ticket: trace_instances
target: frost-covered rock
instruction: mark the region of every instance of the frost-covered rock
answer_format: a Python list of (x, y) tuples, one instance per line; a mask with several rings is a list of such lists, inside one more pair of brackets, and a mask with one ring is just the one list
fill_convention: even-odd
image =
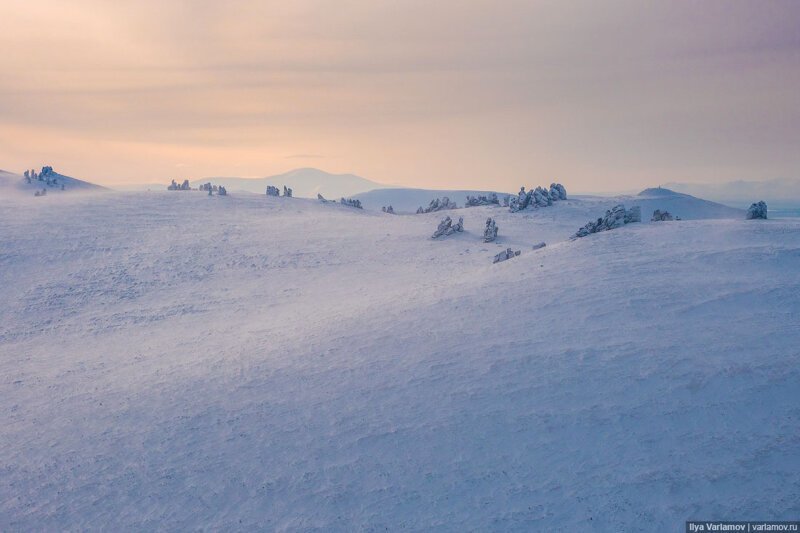
[(653, 213), (651, 220), (652, 222), (659, 221), (673, 221), (674, 217), (667, 211), (663, 211), (656, 209)]
[(618, 205), (610, 210), (607, 210), (605, 216), (589, 222), (577, 231), (572, 238), (577, 238), (584, 237), (590, 234), (618, 228), (628, 223), (641, 222), (641, 210), (639, 206), (635, 206), (628, 210), (625, 209), (623, 205)]
[(363, 209), (361, 202), (357, 199), (346, 198), (342, 197), (339, 202), (343, 205), (360, 209)]
[(459, 217), (459, 221), (454, 225), (450, 216), (446, 216), (439, 224), (437, 229), (431, 237), (435, 239), (442, 236), (447, 236), (457, 232), (463, 232), (463, 217)]
[(532, 247), (533, 250), (537, 250), (546, 247), (546, 243), (544, 242), (539, 242), (541, 243), (534, 244)]
[(266, 191), (266, 195), (269, 196), (280, 196), (280, 192), (278, 188), (274, 186), (267, 186)]
[(441, 199), (437, 198), (432, 200), (427, 208), (419, 207), (417, 211), (417, 214), (434, 212), (444, 210), (453, 209), (457, 209), (457, 204), (453, 202), (447, 197), (442, 197)]
[(634, 206), (625, 212), (624, 223), (626, 224), (630, 223), (641, 222), (641, 210), (640, 206)]
[(499, 205), (500, 203), (496, 193), (492, 193), (488, 196), (480, 195), (475, 197), (467, 195), (466, 199), (465, 206), (469, 207), (491, 205)]
[(382, 207), (382, 211), (385, 213), (391, 214), (395, 214), (395, 212), (392, 205)]
[(519, 250), (515, 251), (510, 248), (504, 251), (497, 254), (493, 259), (493, 263), (496, 263), (504, 261), (520, 255), (522, 253)]
[[(191, 188), (189, 184), (189, 180), (187, 178), (182, 184), (178, 184), (173, 178), (170, 185), (166, 188), (169, 190), (190, 190)], [(203, 190), (202, 187), (201, 185), (201, 190)]]
[(283, 191), (283, 196), (286, 197), (292, 197), (292, 189), (287, 187), (284, 184)]
[(496, 239), (498, 232), (498, 228), (495, 221), (491, 217), (486, 220), (484, 235), (484, 242), (492, 242)]
[(559, 183), (552, 183), (550, 187), (550, 196), (553, 201), (562, 200), (567, 200), (567, 195), (565, 187)]
[(510, 197), (508, 200), (508, 206), (511, 212), (517, 212), (529, 208), (538, 208), (551, 206), (554, 202), (568, 199), (566, 190), (562, 184), (552, 183), (549, 189), (542, 187), (537, 187), (534, 189), (526, 192), (524, 187), (522, 187), (516, 197)]
[(751, 204), (747, 212), (746, 219), (750, 220), (753, 219), (767, 219), (768, 210), (767, 205), (764, 201), (759, 201), (759, 202)]

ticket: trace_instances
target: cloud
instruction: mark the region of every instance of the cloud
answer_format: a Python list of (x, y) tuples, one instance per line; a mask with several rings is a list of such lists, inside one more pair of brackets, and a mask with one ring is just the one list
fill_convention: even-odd
[[(793, 174), (800, 163), (795, 147), (800, 140), (800, 110), (795, 101), (800, 82), (800, 4), (789, 1), (748, 2), (735, 0), (647, 3), (630, 0), (558, 2), (488, 1), (399, 2), (299, 0), (292, 2), (122, 0), (118, 2), (33, 0), (0, 5), (0, 73), (0, 160), (9, 167), (37, 164), (74, 165), (73, 174), (104, 181), (129, 172), (159, 176), (180, 159), (204, 175), (224, 174), (232, 166), (254, 175), (284, 171), (288, 160), (326, 157), (331, 171), (354, 172), (381, 180), (418, 186), (516, 189), (522, 183), (540, 183), (554, 176), (576, 188), (633, 188), (670, 180), (716, 180)], [(109, 165), (120, 168), (109, 177)]]
[(316, 154), (293, 154), (295, 155), (290, 155), (284, 157), (287, 159), (323, 159), (329, 157), (324, 155)]

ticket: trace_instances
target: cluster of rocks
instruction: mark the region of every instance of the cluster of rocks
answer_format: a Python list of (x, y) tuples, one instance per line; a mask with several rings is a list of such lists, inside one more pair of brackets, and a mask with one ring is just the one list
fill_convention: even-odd
[(474, 197), (467, 194), (465, 205), (465, 207), (483, 206), (490, 205), (499, 205), (500, 203), (496, 193), (492, 193), (487, 196), (481, 195)]
[(589, 222), (575, 233), (572, 238), (580, 238), (598, 232), (619, 228), (626, 224), (636, 222), (641, 222), (641, 209), (638, 205), (633, 207), (628, 210), (622, 205), (618, 205), (610, 210), (607, 210), (605, 216)]
[[(210, 182), (208, 182), (199, 186), (198, 190), (203, 191), (208, 191), (208, 196), (212, 196), (215, 193), (222, 196), (227, 196), (227, 191), (225, 187), (221, 185), (214, 185)], [(188, 180), (183, 183), (188, 187)], [(186, 189), (180, 189), (183, 190), (189, 190), (188, 188)]]
[(184, 180), (182, 184), (179, 184), (173, 179), (167, 189), (172, 191), (181, 190), (190, 190), (191, 188), (188, 179)]
[(484, 242), (486, 243), (495, 241), (497, 237), (498, 232), (498, 228), (495, 221), (490, 217), (488, 217), (485, 225), (484, 236)]
[(361, 202), (357, 199), (347, 198), (342, 197), (339, 202), (343, 205), (360, 209), (363, 209)]
[(387, 206), (383, 206), (381, 210), (385, 213), (391, 214), (395, 214), (395, 212), (392, 205)]
[[(57, 173), (55, 173), (52, 166), (43, 166), (40, 172), (38, 174), (34, 169), (26, 170), (23, 174), (26, 182), (30, 184), (34, 180), (36, 180), (44, 183), (48, 186), (54, 186), (58, 185)], [(64, 190), (64, 185), (62, 184), (60, 189)]]
[[(266, 191), (266, 196), (273, 196), (277, 197), (280, 196), (280, 191), (277, 187), (271, 186), (267, 186)], [(283, 188), (283, 197), (292, 197), (292, 189), (285, 186)], [(320, 195), (317, 196), (320, 197)]]
[(493, 260), (493, 264), (495, 263), (502, 262), (520, 255), (522, 253), (519, 250), (515, 251), (509, 248), (504, 251), (499, 253), (495, 256)]
[(463, 232), (463, 217), (459, 217), (458, 223), (454, 224), (450, 216), (446, 216), (439, 224), (437, 230), (433, 233), (432, 238), (435, 239), (442, 236), (447, 236), (457, 232)]
[(34, 196), (37, 197), (44, 196), (48, 193), (47, 192), (46, 188), (43, 188), (41, 191), (37, 190), (35, 191)]
[(529, 208), (535, 208), (551, 206), (554, 202), (568, 199), (565, 187), (558, 183), (552, 183), (549, 189), (542, 187), (538, 187), (527, 192), (523, 186), (516, 197), (512, 196), (508, 198), (508, 206), (511, 212), (517, 212)]
[(416, 212), (417, 214), (428, 213), (444, 210), (453, 209), (457, 209), (457, 206), (455, 202), (451, 202), (448, 197), (444, 197), (440, 199), (438, 198), (431, 201), (428, 207), (424, 208), (420, 206)]
[(651, 220), (652, 222), (661, 221), (673, 221), (674, 219), (672, 215), (667, 211), (663, 211), (656, 209), (653, 213)]
[(767, 205), (764, 201), (759, 201), (759, 202), (751, 204), (747, 212), (746, 219), (750, 220), (753, 219), (767, 219), (767, 214), (768, 210)]

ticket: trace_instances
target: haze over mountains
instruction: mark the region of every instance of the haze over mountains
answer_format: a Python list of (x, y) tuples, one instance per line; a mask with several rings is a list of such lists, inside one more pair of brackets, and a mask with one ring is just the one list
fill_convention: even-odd
[(232, 192), (238, 190), (263, 194), (268, 185), (275, 186), (281, 188), (285, 186), (292, 188), (295, 196), (314, 198), (319, 194), (329, 198), (335, 198), (345, 196), (351, 196), (355, 194), (386, 186), (379, 183), (351, 174), (335, 174), (314, 168), (299, 168), (281, 174), (260, 178), (218, 177), (190, 180), (190, 184), (195, 187), (210, 181), (214, 184), (222, 185)]
[(740, 207), (745, 207), (755, 200), (764, 200), (773, 208), (795, 208), (800, 206), (800, 179), (783, 178), (760, 181), (733, 181), (722, 183), (666, 183), (664, 187), (696, 196)]

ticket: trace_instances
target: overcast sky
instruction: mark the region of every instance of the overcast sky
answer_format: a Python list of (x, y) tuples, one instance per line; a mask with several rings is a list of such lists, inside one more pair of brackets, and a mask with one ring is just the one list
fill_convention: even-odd
[(0, 168), (16, 171), (48, 164), (65, 174), (108, 185), (212, 176), (264, 176), (307, 165), (334, 172), (352, 172), (377, 181), (419, 187), (505, 189), (562, 181), (570, 190), (599, 191), (629, 190), (671, 181), (718, 182), (739, 179), (800, 178), (800, 1), (513, 1), (431, 0), (385, 2), (377, 0), (293, 1), (3, 0), (0, 4)]

